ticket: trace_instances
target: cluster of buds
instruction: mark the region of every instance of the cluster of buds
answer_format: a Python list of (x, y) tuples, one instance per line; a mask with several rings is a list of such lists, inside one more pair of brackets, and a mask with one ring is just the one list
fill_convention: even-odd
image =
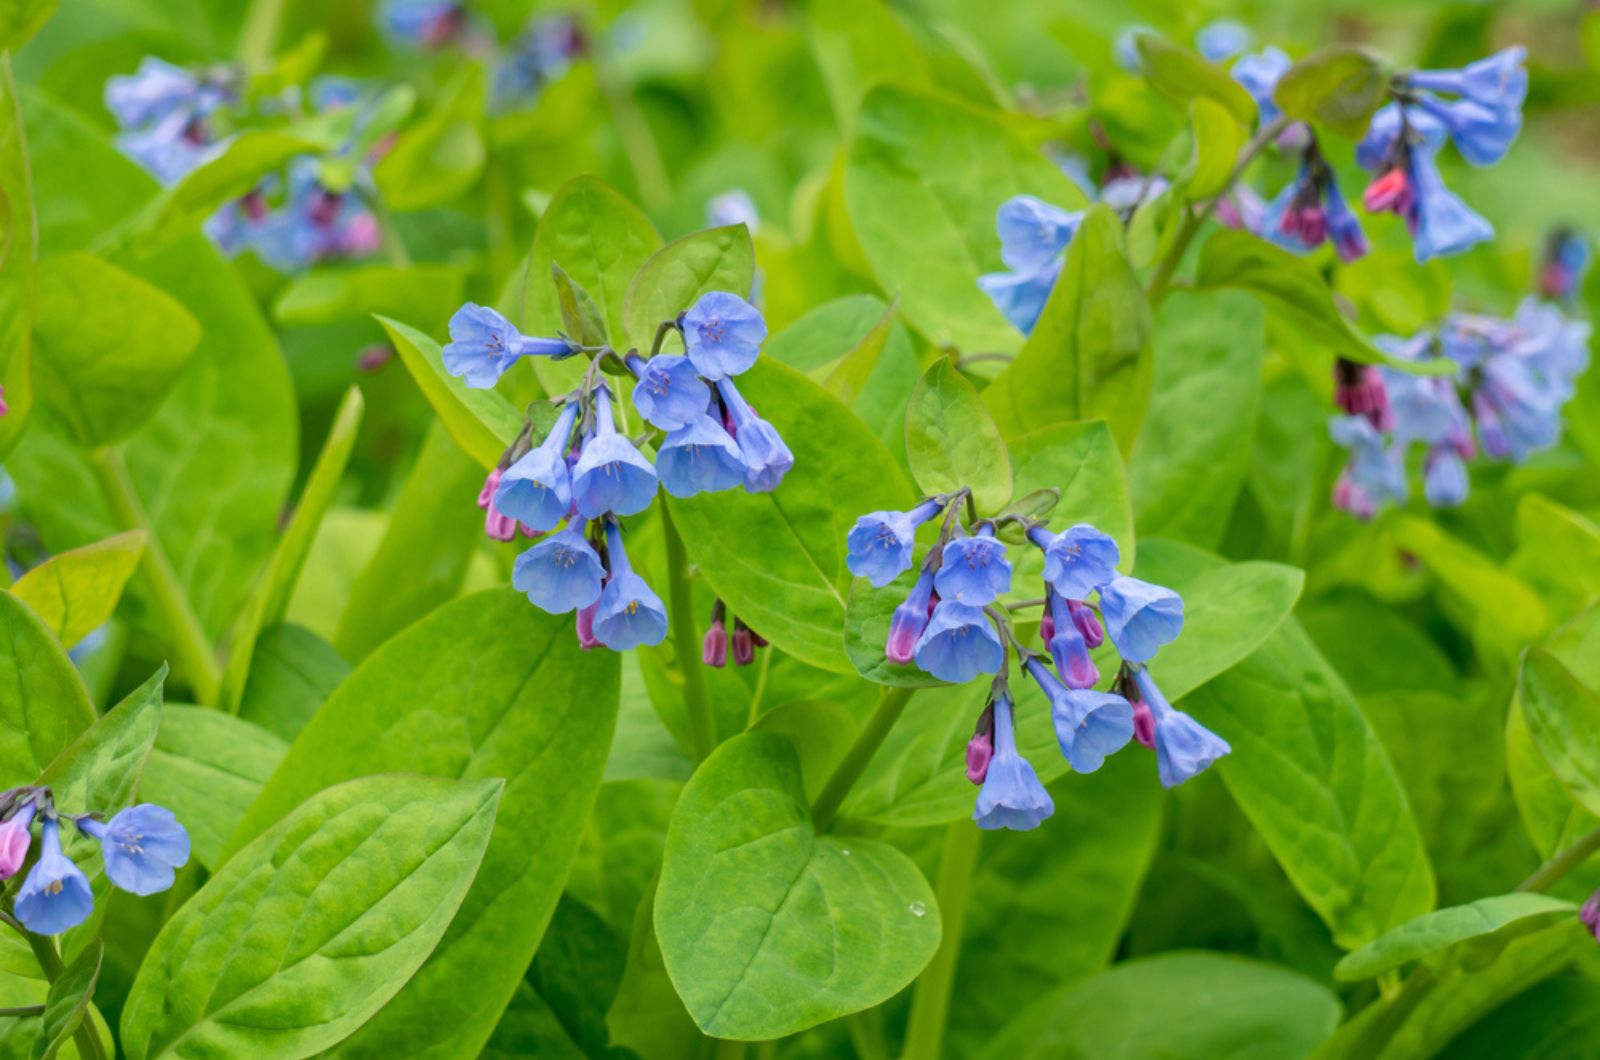
[(13, 910), (17, 920), (28, 930), (39, 935), (57, 935), (86, 921), (93, 910), (94, 896), (88, 877), (63, 851), (61, 829), (63, 820), (70, 821), (80, 833), (98, 844), (107, 877), (118, 888), (141, 897), (171, 888), (176, 870), (187, 863), (190, 852), (189, 836), (170, 811), (154, 804), (140, 804), (122, 810), (106, 821), (99, 812), (65, 816), (57, 811), (51, 788), (31, 785), (0, 792), (0, 880), (10, 879), (24, 868), (32, 843), (32, 824), (39, 823), (39, 854), (14, 897)]
[(1321, 154), (1314, 136), (1308, 136), (1302, 154), (1300, 173), (1296, 181), (1285, 187), (1266, 209), (1258, 230), (1263, 237), (1276, 244), (1298, 252), (1306, 252), (1331, 239), (1341, 261), (1351, 262), (1365, 255), (1369, 248), (1364, 231), (1339, 190), (1333, 171)]
[[(519, 531), (539, 541), (514, 561), (513, 585), (550, 613), (577, 612), (578, 639), (588, 648), (600, 643), (615, 650), (660, 643), (667, 631), (665, 610), (658, 596), (633, 570), (623, 549), (621, 517), (644, 513), (661, 487), (676, 498), (741, 486), (753, 494), (777, 489), (794, 461), (778, 431), (746, 402), (733, 379), (756, 363), (767, 330), (759, 312), (735, 294), (711, 291), (674, 319), (662, 323), (649, 357), (635, 349), (619, 354), (607, 346), (587, 348), (563, 338), (529, 338), (493, 309), (468, 303), (453, 316), (443, 358), (446, 369), (474, 388), (492, 387), (509, 367), (527, 355), (561, 359), (583, 353), (593, 358), (579, 388), (559, 401), (554, 424), (537, 446), (529, 424), (490, 473), (478, 498), (490, 537), (510, 541)], [(599, 369), (608, 363), (633, 376), (632, 404), (646, 422), (664, 433), (655, 442), (654, 464), (618, 424), (618, 406)], [(683, 338), (684, 354), (662, 353), (663, 341), (674, 332)]]
[(736, 666), (746, 666), (754, 662), (756, 648), (768, 646), (767, 641), (735, 615), (732, 620), (732, 628), (730, 633), (726, 605), (719, 598), (713, 605), (711, 622), (703, 641), (702, 650), (702, 661), (707, 665), (719, 668), (724, 667), (731, 656)]

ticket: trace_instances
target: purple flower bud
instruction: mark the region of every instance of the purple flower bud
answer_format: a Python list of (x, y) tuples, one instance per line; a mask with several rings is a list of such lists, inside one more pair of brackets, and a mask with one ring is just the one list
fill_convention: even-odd
[(1104, 632), (1100, 621), (1094, 610), (1080, 600), (1067, 599), (1067, 603), (1072, 622), (1084, 640), (1087, 647), (1092, 650), (1099, 647), (1104, 642)]
[(9, 879), (22, 868), (31, 844), (30, 824), (36, 812), (34, 804), (31, 800), (22, 804), (10, 818), (0, 825), (0, 880)]
[(1054, 612), (1053, 635), (1046, 643), (1063, 683), (1070, 689), (1091, 689), (1099, 680), (1100, 674), (1092, 659), (1085, 639), (1073, 621), (1064, 600), (1052, 593), (1051, 607)]
[(586, 651), (592, 650), (600, 646), (600, 642), (596, 637), (594, 631), (594, 623), (599, 607), (598, 598), (595, 603), (579, 609), (576, 613), (576, 634), (580, 647)]
[(893, 612), (885, 652), (890, 661), (903, 664), (910, 663), (914, 658), (917, 643), (928, 624), (934, 605), (933, 589), (934, 575), (924, 568), (908, 596)]
[(1374, 365), (1363, 365), (1339, 356), (1334, 364), (1335, 404), (1348, 415), (1364, 417), (1377, 431), (1384, 432), (1393, 429), (1393, 420), (1381, 371)]
[(478, 506), (486, 512), (485, 523), (485, 534), (492, 539), (503, 542), (514, 540), (517, 531), (516, 520), (499, 512), (493, 505), (493, 499), (504, 474), (504, 469), (497, 467), (489, 473), (477, 499)]
[(755, 640), (751, 631), (741, 622), (736, 619), (734, 632), (731, 638), (732, 655), (736, 665), (741, 666), (750, 665), (754, 660)]
[(1600, 890), (1596, 890), (1584, 903), (1580, 909), (1580, 921), (1587, 928), (1597, 941), (1600, 941)]

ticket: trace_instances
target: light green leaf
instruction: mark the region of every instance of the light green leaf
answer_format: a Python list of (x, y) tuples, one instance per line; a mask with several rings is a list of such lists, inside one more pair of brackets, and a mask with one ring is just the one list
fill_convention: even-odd
[(840, 128), (848, 132), (855, 122), (863, 96), (874, 85), (888, 80), (901, 85), (924, 85), (928, 78), (927, 61), (910, 32), (888, 5), (842, 0), (818, 0), (809, 6), (804, 27)]
[(906, 449), (911, 471), (919, 486), (927, 493), (952, 493), (965, 486), (971, 490), (980, 514), (997, 514), (1012, 497), (1012, 475), (1009, 457), (999, 431), (975, 389), (947, 358), (938, 359), (923, 375), (912, 392), (905, 421)]
[(875, 510), (908, 508), (913, 502), (911, 488), (889, 454), (867, 427), (823, 389), (782, 364), (764, 357), (738, 379), (742, 395), (776, 427), (794, 454), (795, 465), (775, 492), (760, 494), (730, 492), (669, 499), (670, 509), (691, 556), (715, 594), (726, 601), (728, 608), (781, 650), (813, 666), (837, 673), (854, 673), (842, 642), (845, 606), (851, 578), (845, 564), (845, 539), (857, 517)]
[(1263, 343), (1263, 314), (1260, 306), (1243, 292), (1210, 292), (1203, 294), (1177, 291), (1164, 300), (1157, 314), (1154, 385), (1148, 414), (1130, 460), (1129, 475), (1138, 526), (1145, 535), (1173, 537), (1214, 548), (1224, 532), (1249, 465), (1254, 422), (1259, 398)]
[(1513, 893), (1484, 898), (1467, 904), (1426, 913), (1387, 932), (1344, 957), (1333, 970), (1336, 978), (1348, 982), (1374, 977), (1418, 959), (1429, 958), (1470, 941), (1476, 944), (1492, 936), (1497, 944), (1547, 925), (1557, 919), (1574, 916), (1578, 910), (1572, 903), (1540, 894)]
[(368, 656), (307, 724), (235, 833), (233, 847), (254, 836), (313, 793), (351, 777), (401, 770), (447, 777), (506, 778), (494, 839), (451, 931), (413, 978), (384, 1010), (335, 1051), (340, 1055), (474, 1056), (489, 1036), (534, 952), (554, 908), (600, 781), (618, 701), (618, 655), (580, 650), (568, 616), (548, 616), (508, 587), (474, 594), (443, 607), (395, 636)]
[(186, 367), (201, 337), (199, 322), (177, 300), (151, 284), (93, 255), (75, 252), (43, 259), (38, 266), (39, 293), (35, 326), (38, 397), (60, 412), (81, 444), (93, 449), (123, 440), (150, 418)]
[(464, 63), (440, 92), (435, 108), (401, 132), (392, 150), (381, 159), (372, 172), (381, 196), (390, 208), (399, 211), (416, 211), (444, 205), (472, 187), (482, 171), (487, 152), (482, 129), (486, 98), (486, 70), (476, 63)]
[(9, 412), (0, 419), (0, 458), (4, 458), (20, 436), (28, 420), (33, 402), (32, 366), (33, 324), (36, 304), (37, 226), (25, 131), (12, 78), (9, 50), (14, 50), (54, 8), (56, 0), (9, 0), (13, 8), (0, 7), (0, 386), (4, 386)]
[(288, 744), (277, 735), (256, 725), (211, 708), (169, 705), (164, 708), (146, 776), (140, 790), (142, 799), (170, 808), (188, 831), (196, 860), (212, 871), (221, 867), (223, 849), (245, 813), (288, 750)]
[(360, 389), (349, 389), (336, 412), (329, 433), (288, 524), (271, 559), (244, 606), (229, 641), (227, 658), (217, 707), (237, 714), (249, 675), (256, 641), (263, 629), (281, 622), (317, 531), (339, 485), (353, 449), (365, 407)]
[(484, 857), (504, 781), (494, 779), (456, 780), (400, 775), (362, 778), (322, 790), (234, 855), (162, 929), (141, 966), (122, 1015), (122, 1044), (130, 1060), (173, 1055), (248, 1055), (264, 1059), (308, 1056), (333, 1047), (378, 1012), (422, 965), (454, 918)]
[(1273, 91), (1273, 99), (1285, 116), (1329, 128), (1343, 136), (1356, 139), (1365, 131), (1373, 114), (1386, 99), (1389, 77), (1380, 58), (1364, 48), (1350, 45), (1333, 45), (1318, 51), (1292, 65), (1278, 81)]
[(1193, 203), (1218, 195), (1227, 189), (1237, 158), (1246, 141), (1248, 130), (1228, 108), (1211, 98), (1197, 97), (1190, 104), (1193, 151), (1182, 173), (1185, 197)]
[(672, 818), (655, 905), (655, 926), (667, 972), (697, 1025), (709, 1035), (740, 1040), (774, 1039), (879, 1004), (906, 986), (932, 957), (941, 936), (933, 893), (914, 865), (896, 849), (872, 839), (816, 835), (795, 751), (783, 736), (749, 733), (724, 743), (703, 764), (685, 788)]
[(1149, 397), (1153, 368), (1150, 350), (1154, 330), (1143, 289), (1126, 256), (1122, 226), (1115, 214), (1105, 207), (1094, 207), (1086, 214), (1067, 250), (1066, 264), (1035, 327), (1014, 362), (985, 390), (984, 399), (1008, 439), (1065, 420), (1105, 419), (1122, 451), (1127, 454), (1137, 437)]
[[(1092, 1057), (1096, 1060), (1141, 1060), (1157, 1056), (1167, 1060), (1277, 1060), (1305, 1056), (1338, 1025), (1341, 1003), (1325, 986), (1285, 969), (1243, 957), (1196, 952), (1169, 954), (1132, 961), (1046, 997), (1021, 1012), (981, 1055), (989, 1060), (1041, 1060), (1060, 1057)], [(1152, 1018), (1151, 1002), (1159, 1003), (1160, 1018)]]
[(53, 556), (20, 578), (11, 590), (41, 618), (65, 647), (69, 648), (110, 619), (125, 586), (143, 554), (148, 535), (142, 530), (122, 533), (99, 542)]
[(1387, 526), (1396, 543), (1429, 570), (1452, 592), (1468, 605), (1475, 640), (1491, 652), (1512, 656), (1549, 629), (1548, 607), (1528, 585), (1487, 556), (1438, 527), (1434, 522), (1403, 512), (1392, 518)]
[(1583, 515), (1538, 493), (1527, 493), (1519, 499), (1516, 510), (1517, 548), (1507, 565), (1509, 571), (1529, 580), (1540, 588), (1547, 600), (1566, 610), (1576, 610), (1600, 596), (1600, 526)]
[(1177, 103), (1186, 105), (1197, 99), (1209, 99), (1220, 105), (1242, 126), (1253, 127), (1257, 117), (1257, 108), (1249, 93), (1237, 82), (1232, 79), (1224, 67), (1207, 61), (1196, 53), (1180, 46), (1153, 32), (1137, 32), (1135, 39), (1141, 70), (1155, 89)]
[(265, 630), (257, 640), (253, 663), (238, 713), (240, 718), (267, 730), (286, 742), (293, 740), (305, 724), (350, 671), (350, 666), (333, 647), (309, 629), (292, 623), (283, 623)]
[(841, 401), (854, 408), (873, 376), (890, 337), (893, 333), (898, 308), (896, 303), (890, 302), (874, 325), (831, 366), (823, 380), (823, 385)]
[(96, 713), (77, 671), (49, 629), (27, 606), (11, 594), (0, 592), (0, 687), (8, 691), (0, 703), (0, 788), (30, 783), (85, 729), (94, 723)]
[(673, 241), (653, 254), (629, 283), (622, 313), (622, 340), (641, 349), (649, 348), (660, 324), (689, 309), (701, 295), (715, 291), (729, 292), (746, 299), (750, 295), (754, 272), (754, 250), (748, 230), (743, 224), (703, 230)]
[(273, 318), (284, 328), (323, 325), (376, 315), (399, 317), (418, 322), (430, 329), (442, 325), (462, 303), (465, 277), (461, 267), (428, 263), (417, 263), (404, 268), (381, 264), (342, 268), (318, 268), (288, 281), (272, 302)]
[(32, 1060), (53, 1060), (78, 1029), (89, 1009), (98, 980), (104, 953), (104, 946), (96, 938), (50, 986), (42, 1018), (41, 1033), (34, 1043), (31, 1055)]
[(1533, 740), (1572, 798), (1592, 814), (1600, 814), (1600, 694), (1582, 684), (1567, 667), (1544, 648), (1535, 648), (1525, 656), (1519, 680), (1518, 694)]
[(1131, 567), (1136, 554), (1134, 525), (1128, 480), (1111, 431), (1102, 420), (1071, 423), (1058, 423), (1009, 438), (1016, 496), (1023, 497), (1039, 489), (1059, 489), (1062, 495), (1045, 520), (1057, 532), (1078, 523), (1086, 521), (1117, 540), (1124, 569)]
[(444, 369), (440, 344), (410, 326), (379, 315), (376, 320), (383, 326), (417, 384), (450, 434), (468, 454), (486, 468), (493, 468), (523, 428), (524, 419), (506, 398), (493, 390), (473, 389)]
[(563, 323), (563, 330), (573, 341), (586, 346), (601, 346), (607, 342), (607, 330), (605, 322), (591, 296), (556, 264), (551, 266), (552, 280), (557, 292), (557, 300)]
[(0, 51), (15, 52), (35, 34), (55, 12), (61, 0), (6, 0), (0, 7)]
[(999, 267), (999, 243), (995, 228), (996, 211), (1008, 198), (1028, 193), (1067, 210), (1081, 208), (1084, 196), (1061, 171), (1003, 123), (996, 114), (934, 92), (893, 85), (878, 85), (865, 96), (845, 171), (844, 195), (854, 232), (884, 291), (898, 299), (906, 319), (936, 346), (953, 346), (966, 352), (1015, 350), (1021, 337), (977, 286), (978, 276)]

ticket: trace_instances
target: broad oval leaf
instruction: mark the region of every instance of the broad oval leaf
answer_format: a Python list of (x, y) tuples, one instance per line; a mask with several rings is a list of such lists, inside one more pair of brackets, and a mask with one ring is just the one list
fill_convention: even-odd
[(1210, 98), (1201, 97), (1193, 100), (1190, 105), (1193, 152), (1182, 174), (1184, 194), (1189, 201), (1196, 202), (1213, 197), (1225, 191), (1233, 174), (1237, 158), (1247, 139), (1247, 129), (1228, 108)]
[(320, 791), (232, 857), (163, 927), (142, 963), (122, 1014), (121, 1039), (129, 1059), (200, 1054), (285, 1058), (309, 1056), (336, 1045), (384, 1006), (428, 957), (467, 894), (487, 847), (503, 782), (392, 775), (355, 780)]
[(1334, 45), (1318, 51), (1292, 65), (1278, 81), (1273, 91), (1273, 99), (1286, 116), (1316, 125), (1328, 127), (1347, 137), (1357, 138), (1365, 131), (1372, 115), (1385, 100), (1389, 79), (1380, 58), (1364, 48), (1348, 45)]
[(1525, 656), (1519, 680), (1519, 698), (1533, 740), (1571, 797), (1592, 814), (1600, 814), (1600, 695), (1579, 681), (1572, 671), (1546, 649), (1538, 647)]
[(1574, 916), (1578, 909), (1570, 902), (1535, 893), (1514, 893), (1483, 898), (1472, 903), (1429, 912), (1393, 929), (1343, 957), (1333, 971), (1337, 979), (1356, 981), (1377, 976), (1414, 960), (1425, 958), (1461, 944), (1492, 936), (1501, 941), (1545, 926), (1557, 919)]
[(318, 790), (347, 779), (394, 770), (454, 778), (506, 778), (495, 834), (452, 930), (396, 998), (336, 1051), (339, 1055), (473, 1056), (488, 1038), (539, 942), (553, 910), (598, 788), (615, 719), (619, 682), (618, 655), (580, 650), (569, 617), (546, 615), (509, 587), (477, 593), (444, 606), (381, 645), (343, 682), (302, 731), (244, 819), (230, 844), (236, 848)]
[(981, 515), (995, 515), (1012, 497), (1012, 473), (1009, 457), (999, 431), (975, 389), (947, 358), (940, 358), (922, 375), (912, 392), (905, 419), (906, 451), (912, 474), (919, 486), (927, 493), (946, 493), (969, 487)]
[(648, 350), (660, 325), (686, 312), (701, 295), (714, 291), (730, 292), (744, 299), (750, 296), (754, 273), (754, 249), (748, 228), (741, 224), (708, 229), (677, 239), (652, 254), (629, 283), (622, 313), (623, 334), (613, 340)]
[(715, 594), (726, 601), (729, 609), (780, 649), (813, 666), (843, 674), (855, 673), (843, 645), (846, 601), (852, 579), (845, 564), (847, 534), (857, 517), (875, 510), (908, 508), (914, 501), (912, 490), (893, 459), (863, 422), (820, 387), (784, 365), (764, 357), (738, 380), (742, 395), (777, 428), (794, 454), (795, 465), (775, 492), (753, 495), (732, 491), (667, 501), (689, 552)]
[(111, 618), (128, 580), (140, 561), (148, 536), (144, 530), (134, 530), (52, 556), (18, 580), (11, 591), (39, 615), (64, 646), (70, 648)]
[(1153, 32), (1136, 32), (1135, 42), (1141, 70), (1155, 90), (1184, 106), (1197, 99), (1210, 99), (1221, 105), (1241, 126), (1252, 127), (1256, 121), (1257, 108), (1249, 93), (1229, 75), (1224, 67), (1207, 61), (1198, 54), (1180, 46)]
[(704, 762), (684, 790), (671, 820), (655, 906), (655, 926), (667, 972), (696, 1024), (709, 1035), (740, 1040), (770, 1040), (879, 1004), (906, 986), (931, 959), (940, 942), (940, 921), (932, 891), (915, 866), (899, 851), (873, 839), (816, 835), (796, 753), (785, 737), (750, 732), (724, 743)]
[(493, 468), (522, 429), (524, 421), (511, 402), (492, 389), (471, 389), (444, 369), (440, 344), (416, 329), (379, 315), (377, 320), (384, 328), (418, 386), (450, 434), (467, 453), (486, 468)]
[(0, 591), (0, 686), (8, 690), (0, 703), (0, 788), (32, 783), (39, 773), (96, 720), (96, 713), (75, 667), (45, 624), (16, 596)]

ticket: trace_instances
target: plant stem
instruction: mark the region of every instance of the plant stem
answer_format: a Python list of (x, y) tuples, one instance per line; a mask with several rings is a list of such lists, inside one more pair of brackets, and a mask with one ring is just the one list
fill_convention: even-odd
[(933, 959), (916, 980), (903, 1055), (904, 1060), (937, 1060), (941, 1056), (951, 990), (959, 959), (967, 906), (982, 833), (971, 821), (961, 819), (948, 827), (941, 857), (936, 892), (943, 933), (940, 945)]
[(378, 221), (383, 245), (391, 264), (398, 268), (408, 268), (413, 263), (393, 221), (393, 217), (380, 193), (375, 193), (366, 197), (369, 205)]
[(689, 581), (687, 557), (683, 542), (672, 520), (668, 506), (660, 506), (667, 553), (670, 619), (675, 655), (684, 683), (684, 696), (688, 712), (692, 752), (696, 761), (703, 761), (717, 744), (715, 717), (703, 673)]
[(264, 68), (271, 60), (286, 6), (286, 0), (254, 0), (250, 4), (240, 31), (239, 52), (242, 63), (252, 71)]
[(832, 822), (840, 806), (900, 716), (915, 689), (907, 688), (885, 688), (877, 707), (827, 782), (813, 806), (813, 821), (817, 831), (824, 831)]
[(1148, 299), (1152, 308), (1158, 305), (1170, 289), (1172, 277), (1194, 238), (1221, 201), (1238, 181), (1249, 164), (1264, 148), (1287, 128), (1291, 121), (1287, 116), (1281, 116), (1259, 130), (1255, 137), (1243, 148), (1223, 189), (1205, 203), (1200, 209), (1189, 212), (1169, 251), (1151, 280), (1147, 291)]
[[(64, 974), (65, 968), (53, 938), (39, 935), (23, 930), (23, 934), (29, 943), (46, 977), (52, 984)], [(106, 1060), (106, 1054), (99, 1036), (90, 1018), (86, 1013), (73, 1034), (81, 1060)]]
[(1600, 849), (1600, 828), (1597, 828), (1555, 855), (1542, 865), (1515, 889), (1520, 892), (1544, 892), (1580, 865)]
[(38, 1016), (44, 1013), (46, 1006), (42, 1004), (0, 1008), (0, 1017), (25, 1017)]
[(215, 706), (221, 684), (221, 671), (208, 637), (143, 509), (119, 452), (113, 449), (103, 449), (87, 453), (87, 461), (94, 472), (109, 505), (124, 529), (144, 529), (148, 536), (141, 565), (153, 596), (156, 610), (163, 617), (173, 640), (172, 651), (198, 702)]

